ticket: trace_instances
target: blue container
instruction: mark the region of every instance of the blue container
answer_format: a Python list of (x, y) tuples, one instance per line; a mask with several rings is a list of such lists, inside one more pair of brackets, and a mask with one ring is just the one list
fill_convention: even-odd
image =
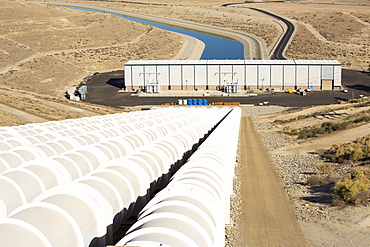
[(87, 86), (85, 85), (84, 85), (80, 86), (81, 87), (77, 90), (81, 93), (88, 91), (87, 90)]
[(201, 99), (197, 99), (197, 105), (202, 105), (203, 104), (203, 100)]
[(187, 105), (193, 105), (193, 100), (192, 99), (188, 99), (187, 101)]
[(208, 100), (204, 99), (203, 98), (203, 103), (202, 101), (203, 105), (208, 105)]
[(87, 87), (88, 86), (84, 85), (82, 86), (78, 89), (78, 92), (81, 94), (85, 94), (87, 91)]

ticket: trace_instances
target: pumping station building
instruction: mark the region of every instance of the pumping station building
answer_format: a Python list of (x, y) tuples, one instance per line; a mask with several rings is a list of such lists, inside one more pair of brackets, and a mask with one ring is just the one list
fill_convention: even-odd
[(277, 91), (282, 90), (308, 89), (317, 90), (341, 90), (341, 64), (335, 60), (130, 60), (125, 65), (124, 71), (125, 79), (125, 88), (129, 91), (141, 88), (148, 93), (156, 93), (160, 91), (175, 90), (218, 90), (230, 93), (237, 92), (241, 90), (260, 90), (273, 89)]

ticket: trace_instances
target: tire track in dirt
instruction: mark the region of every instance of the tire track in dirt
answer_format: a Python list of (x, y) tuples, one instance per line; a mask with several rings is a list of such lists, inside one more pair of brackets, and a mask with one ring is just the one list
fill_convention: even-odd
[[(0, 38), (10, 41), (21, 47), (32, 51), (36, 53), (19, 61), (6, 67), (0, 70), (0, 74), (3, 74), (14, 68), (19, 68), (20, 65), (32, 60), (33, 59), (43, 57), (52, 56), (57, 59), (61, 61), (77, 68), (88, 73), (92, 73), (92, 72), (76, 64), (56, 55), (56, 54), (64, 52), (68, 53), (71, 52), (77, 52), (86, 51), (92, 49), (100, 49), (118, 47), (124, 47), (131, 44), (134, 44), (140, 41), (141, 39), (151, 31), (145, 32), (139, 35), (130, 41), (115, 45), (96, 46), (86, 47), (75, 49), (69, 49), (57, 50), (45, 52), (41, 52), (35, 49), (8, 37), (5, 35), (0, 35)], [(64, 28), (60, 30), (65, 30)]]
[(36, 115), (32, 113), (27, 112), (23, 110), (18, 109), (8, 105), (0, 103), (0, 112), (3, 112), (11, 115), (16, 116), (25, 121), (31, 123), (39, 123), (46, 122), (52, 120), (52, 119), (47, 118)]
[(353, 141), (356, 138), (365, 136), (370, 134), (370, 123), (366, 123), (368, 124), (363, 124), (359, 126), (345, 130), (334, 132), (323, 136), (315, 137), (303, 141), (292, 145), (283, 147), (276, 149), (269, 153), (273, 155), (276, 154), (290, 154), (307, 153), (316, 152), (316, 150), (325, 149), (329, 149), (333, 144), (340, 143), (345, 143)]
[[(74, 116), (83, 117), (87, 117), (103, 115), (100, 112), (69, 104), (69, 103), (60, 102), (50, 99), (45, 96), (44, 97), (40, 96), (35, 93), (14, 89), (0, 88), (0, 93), (4, 94), (13, 99), (17, 99), (25, 105), (28, 100), (30, 105), (24, 106), (12, 105), (12, 103), (0, 103), (0, 112), (15, 116), (27, 122), (32, 123), (40, 123), (42, 122), (60, 120), (57, 115), (52, 115), (48, 116), (46, 113), (42, 114), (38, 114), (34, 111), (30, 110), (36, 107), (41, 109), (43, 105), (47, 109), (59, 109), (63, 111), (63, 114), (70, 114)], [(22, 100), (22, 98), (27, 98), (27, 100)]]

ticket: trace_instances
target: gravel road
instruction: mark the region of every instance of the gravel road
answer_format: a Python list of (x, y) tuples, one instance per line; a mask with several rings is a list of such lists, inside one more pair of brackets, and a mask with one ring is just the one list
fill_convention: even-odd
[(27, 122), (36, 123), (40, 123), (49, 121), (51, 120), (43, 117), (41, 117), (36, 115), (13, 107), (5, 104), (1, 104), (0, 102), (0, 105), (1, 111), (12, 115), (20, 118)]
[(265, 107), (249, 107), (243, 107), (243, 115), (241, 125), (241, 131), (237, 163), (235, 168), (234, 191), (234, 195), (231, 201), (231, 214), (233, 222), (232, 226), (226, 227), (226, 246), (240, 247), (245, 246), (309, 246), (300, 226), (292, 205), (284, 189), (284, 187), (270, 159), (270, 156), (260, 136), (255, 129), (251, 116), (269, 114), (284, 111), (284, 107), (275, 106)]
[[(370, 227), (362, 226), (359, 222), (365, 219), (369, 215), (369, 211), (368, 207), (347, 207), (345, 208), (333, 206), (333, 197), (330, 191), (331, 186), (316, 186), (312, 187), (305, 184), (312, 174), (317, 174), (318, 167), (323, 161), (317, 154), (292, 152), (288, 154), (282, 154), (280, 151), (273, 155), (274, 151), (286, 148), (297, 142), (295, 139), (285, 135), (276, 130), (271, 123), (275, 118), (280, 118), (282, 114), (277, 113), (264, 117), (253, 117), (254, 128), (257, 130), (266, 148), (270, 153), (270, 158), (286, 194), (290, 199), (290, 207), (294, 209), (297, 221), (300, 225), (307, 240), (313, 246), (368, 246), (370, 239)], [(247, 174), (242, 173), (244, 163), (239, 161), (236, 170), (236, 179), (234, 180), (235, 196), (232, 201), (232, 209), (242, 211), (242, 204), (239, 199), (243, 197), (242, 191)], [(244, 223), (242, 213), (234, 212), (235, 216), (235, 226), (226, 229), (228, 230), (227, 246), (246, 246), (241, 244), (237, 244), (237, 239), (241, 239), (240, 235), (237, 231), (239, 225), (243, 226)], [(244, 112), (254, 116), (272, 113), (280, 109), (274, 108), (266, 107), (262, 108), (254, 107), (249, 108), (245, 107)], [(351, 169), (351, 164), (346, 165), (331, 163), (331, 164), (337, 172), (331, 176), (331, 180), (344, 175)], [(332, 139), (344, 137), (343, 135), (338, 133), (337, 135), (323, 141), (326, 143)], [(323, 110), (321, 107), (315, 107), (312, 111)], [(242, 152), (240, 152), (239, 160), (243, 160)], [(270, 242), (269, 246), (276, 246), (275, 242)], [(292, 117), (295, 113), (290, 114), (286, 113), (287, 117)], [(302, 114), (311, 109), (307, 109), (297, 114)], [(357, 131), (353, 130), (353, 135), (356, 136)], [(327, 106), (328, 109), (333, 106)]]
[(244, 243), (248, 246), (309, 246), (295, 215), (293, 208), (271, 161), (268, 153), (260, 137), (254, 128), (253, 123), (250, 117), (245, 117), (242, 119), (241, 152), (241, 173), (243, 178), (241, 189), (242, 201), (243, 201), (241, 218), (243, 223), (243, 230), (242, 237), (245, 239)]

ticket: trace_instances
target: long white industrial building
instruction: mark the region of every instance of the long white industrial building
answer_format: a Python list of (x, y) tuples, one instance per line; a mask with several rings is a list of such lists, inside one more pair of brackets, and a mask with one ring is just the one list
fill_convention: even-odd
[(131, 91), (139, 88), (148, 92), (154, 93), (165, 90), (222, 90), (230, 93), (242, 90), (264, 90), (269, 88), (277, 90), (299, 89), (328, 90), (340, 90), (341, 86), (341, 64), (335, 60), (130, 60), (124, 65), (125, 85), (126, 90)]

